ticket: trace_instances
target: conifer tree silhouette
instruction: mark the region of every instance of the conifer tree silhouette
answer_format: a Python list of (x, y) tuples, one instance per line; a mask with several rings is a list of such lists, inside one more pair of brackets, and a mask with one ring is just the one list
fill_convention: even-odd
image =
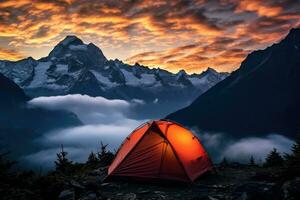
[(64, 148), (62, 144), (61, 147), (61, 151), (55, 155), (57, 155), (57, 160), (55, 161), (56, 169), (56, 170), (61, 172), (64, 173), (69, 172), (71, 167), (73, 163), (72, 161), (71, 161), (67, 158), (68, 152), (64, 151)]
[(266, 159), (266, 161), (264, 165), (264, 166), (269, 167), (275, 167), (282, 166), (284, 162), (284, 159), (283, 158), (277, 150), (278, 149), (274, 148), (273, 149), (268, 155)]
[(256, 165), (255, 160), (253, 156), (251, 156), (249, 162), (250, 165), (252, 166)]
[(291, 149), (291, 154), (285, 154), (285, 160), (287, 161), (287, 165), (289, 166), (293, 166), (297, 167), (296, 166), (300, 167), (300, 134), (298, 134), (298, 138), (297, 136), (296, 140)]
[(96, 165), (98, 162), (99, 164), (99, 160), (96, 154), (92, 151), (91, 152), (89, 155), (87, 162), (87, 164), (92, 165)]

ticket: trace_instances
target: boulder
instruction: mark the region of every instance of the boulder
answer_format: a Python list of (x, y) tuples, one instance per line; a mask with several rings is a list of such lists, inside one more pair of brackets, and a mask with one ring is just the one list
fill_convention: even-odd
[(127, 193), (129, 194), (125, 194), (123, 198), (123, 200), (136, 200), (137, 198), (136, 194), (134, 193)]
[(75, 191), (73, 190), (63, 190), (60, 194), (58, 198), (60, 200), (75, 200)]
[(83, 186), (88, 189), (93, 190), (97, 189), (97, 188), (101, 187), (102, 181), (102, 179), (98, 176), (87, 176), (83, 182)]
[(286, 182), (282, 185), (281, 190), (281, 198), (284, 200), (296, 200), (300, 199), (300, 177), (298, 177), (294, 179)]
[(90, 192), (92, 193), (89, 193), (80, 198), (79, 200), (98, 200), (98, 198), (96, 194), (97, 193)]
[(246, 183), (237, 187), (234, 192), (234, 199), (239, 200), (248, 200), (267, 199), (277, 199), (275, 187), (275, 185), (274, 183), (254, 182), (248, 182), (250, 183)]
[(85, 187), (81, 185), (81, 184), (74, 180), (71, 180), (69, 183), (70, 186), (76, 189), (80, 189), (81, 190), (85, 189)]

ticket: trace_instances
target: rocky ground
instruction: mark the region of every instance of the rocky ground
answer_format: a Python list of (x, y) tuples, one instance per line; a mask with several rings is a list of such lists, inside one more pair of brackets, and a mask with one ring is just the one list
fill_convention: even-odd
[[(114, 154), (105, 150), (107, 145), (101, 145), (101, 150), (97, 154), (91, 153), (86, 163), (75, 163), (67, 159), (67, 152), (62, 151), (57, 154), (56, 166), (54, 170), (43, 174), (31, 171), (19, 171), (12, 167), (16, 164), (14, 161), (7, 160), (5, 154), (0, 154), (0, 200), (57, 200), (136, 200), (140, 199), (159, 200), (171, 200), (175, 199), (194, 200), (300, 200), (300, 158), (300, 139), (292, 150), (295, 153), (285, 156), (285, 160), (276, 158), (280, 154), (273, 150), (266, 159), (265, 163), (261, 166), (256, 165), (253, 159), (247, 164), (240, 164), (236, 162), (228, 162), (224, 159), (219, 165), (216, 165), (213, 172), (203, 175), (193, 183), (180, 183), (173, 181), (158, 181), (154, 182), (144, 181), (135, 181), (126, 179), (110, 181), (105, 181), (108, 167), (114, 159)], [(281, 161), (280, 166), (277, 161)]]
[(124, 181), (102, 182), (106, 172), (106, 168), (101, 168), (91, 171), (80, 177), (74, 177), (64, 183), (64, 188), (59, 195), (59, 200), (73, 200), (77, 199), (84, 200), (110, 199), (123, 200), (148, 199), (158, 200), (161, 199), (177, 199), (222, 200), (229, 199), (246, 200), (289, 199), (300, 199), (300, 177), (297, 178), (293, 177), (289, 180), (281, 180), (282, 173), (282, 169), (275, 169), (263, 168), (255, 166), (241, 165), (235, 165), (237, 166), (217, 167), (215, 173), (206, 174), (193, 183), (187, 184), (180, 184), (170, 181), (162, 183), (155, 183), (137, 182), (122, 180)]

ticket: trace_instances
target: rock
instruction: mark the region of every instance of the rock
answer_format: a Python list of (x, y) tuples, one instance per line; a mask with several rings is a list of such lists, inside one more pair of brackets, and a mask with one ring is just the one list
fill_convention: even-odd
[(69, 185), (75, 188), (76, 189), (84, 189), (86, 188), (74, 180), (71, 180), (69, 183)]
[(100, 187), (101, 187), (102, 181), (98, 176), (87, 176), (83, 182), (84, 187), (88, 188), (89, 189), (96, 189)]
[(212, 185), (211, 188), (216, 189), (223, 189), (227, 187), (223, 185), (222, 185)]
[(63, 190), (60, 194), (58, 198), (60, 200), (75, 200), (75, 192), (72, 190)]
[(136, 200), (137, 197), (135, 193), (129, 193), (125, 195), (124, 194), (123, 200)]
[(89, 193), (85, 195), (83, 195), (85, 196), (79, 199), (80, 200), (98, 200), (96, 193)]
[(119, 185), (115, 183), (103, 183), (100, 185), (101, 189), (101, 190), (108, 191), (117, 191), (115, 190), (119, 191), (120, 189), (120, 185)]
[(104, 182), (102, 181), (106, 178), (107, 174), (107, 167), (103, 167), (96, 169), (89, 172), (88, 175), (91, 176), (97, 177), (99, 181)]
[(254, 182), (250, 182), (245, 184), (244, 184), (236, 188), (234, 192), (234, 199), (239, 200), (248, 200), (267, 199), (276, 199), (275, 183)]
[(165, 192), (159, 191), (154, 191), (154, 193), (158, 200), (159, 199), (166, 199), (167, 196), (163, 193)]
[(89, 175), (96, 176), (100, 176), (105, 175), (106, 177), (108, 168), (106, 167), (100, 167), (100, 168), (93, 170), (89, 172)]
[(149, 194), (150, 192), (150, 190), (140, 190), (142, 191), (138, 191), (137, 193), (142, 195), (146, 194)]
[(300, 177), (298, 177), (290, 181), (285, 182), (282, 186), (281, 189), (281, 198), (284, 200), (296, 200), (300, 199)]
[(110, 185), (110, 183), (102, 183), (101, 186), (104, 187)]

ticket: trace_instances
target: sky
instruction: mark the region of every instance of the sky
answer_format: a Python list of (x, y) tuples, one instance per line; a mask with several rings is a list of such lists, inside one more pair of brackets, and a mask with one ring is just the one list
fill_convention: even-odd
[(91, 42), (99, 46), (107, 58), (112, 59), (117, 58), (131, 64), (137, 62), (146, 66), (163, 68), (173, 72), (184, 69), (189, 73), (198, 73), (211, 67), (219, 71), (232, 71), (238, 68), (241, 62), (251, 51), (264, 48), (278, 41), (286, 35), (290, 29), (300, 25), (300, 0), (173, 0), (166, 1), (160, 0), (103, 0), (99, 1), (73, 0), (12, 0), (0, 0), (0, 59), (11, 60), (17, 60), (31, 56), (36, 59), (46, 56), (58, 42), (68, 35), (76, 35), (87, 43)]

